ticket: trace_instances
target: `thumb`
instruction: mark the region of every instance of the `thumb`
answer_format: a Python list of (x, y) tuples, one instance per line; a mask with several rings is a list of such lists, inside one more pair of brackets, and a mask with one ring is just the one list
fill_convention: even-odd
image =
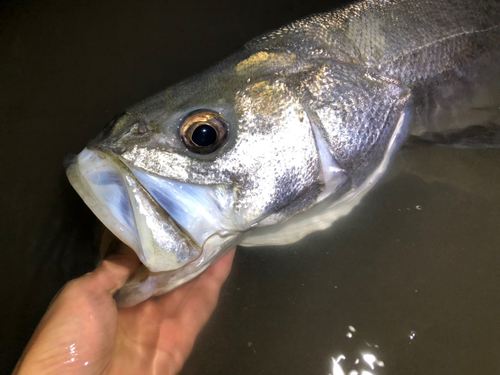
[(111, 294), (113, 294), (124, 285), (141, 263), (139, 259), (133, 250), (125, 244), (118, 242), (116, 246), (112, 246), (106, 257), (94, 271), (87, 275), (89, 283), (93, 284), (95, 283), (99, 290), (103, 290)]

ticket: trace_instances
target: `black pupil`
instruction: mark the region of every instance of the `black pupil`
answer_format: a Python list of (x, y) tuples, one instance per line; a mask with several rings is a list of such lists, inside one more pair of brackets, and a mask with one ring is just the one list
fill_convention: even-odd
[(201, 147), (204, 147), (212, 145), (217, 141), (217, 132), (213, 127), (209, 125), (204, 124), (197, 127), (192, 134), (192, 142)]

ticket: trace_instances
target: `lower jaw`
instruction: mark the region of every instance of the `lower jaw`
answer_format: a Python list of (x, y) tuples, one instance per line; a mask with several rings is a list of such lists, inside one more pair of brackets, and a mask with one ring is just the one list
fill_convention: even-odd
[(148, 271), (145, 267), (139, 270), (135, 278), (130, 281), (121, 289), (114, 296), (118, 307), (129, 307), (137, 304), (153, 296), (158, 296), (174, 289), (191, 280), (196, 277), (212, 264), (216, 262), (230, 250), (241, 242), (245, 234), (239, 233), (234, 235), (223, 237), (215, 235), (210, 238), (205, 245), (202, 253), (199, 258), (179, 269), (174, 271), (155, 273)]

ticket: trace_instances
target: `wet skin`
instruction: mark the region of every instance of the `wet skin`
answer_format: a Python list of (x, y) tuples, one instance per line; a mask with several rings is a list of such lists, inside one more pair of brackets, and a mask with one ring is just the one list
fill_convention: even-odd
[(230, 252), (198, 277), (171, 292), (129, 308), (117, 309), (113, 295), (127, 280), (141, 262), (129, 247), (123, 246), (119, 253), (104, 260), (96, 270), (66, 284), (54, 301), (40, 323), (14, 372), (18, 375), (27, 374), (178, 374), (191, 351), (196, 337), (215, 309), (221, 287), (230, 271), (235, 251)]

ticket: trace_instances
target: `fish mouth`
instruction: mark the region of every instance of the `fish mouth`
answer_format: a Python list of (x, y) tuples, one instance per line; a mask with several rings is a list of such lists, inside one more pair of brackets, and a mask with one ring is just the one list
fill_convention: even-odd
[(233, 236), (230, 230), (231, 222), (228, 218), (231, 202), (230, 195), (223, 186), (201, 186), (179, 182), (150, 174), (124, 164), (117, 155), (103, 151), (86, 148), (67, 165), (67, 175), (71, 184), (96, 216), (122, 241), (135, 251), (144, 265), (153, 273), (179, 270), (188, 264), (197, 263), (198, 269), (224, 247), (224, 243)]

